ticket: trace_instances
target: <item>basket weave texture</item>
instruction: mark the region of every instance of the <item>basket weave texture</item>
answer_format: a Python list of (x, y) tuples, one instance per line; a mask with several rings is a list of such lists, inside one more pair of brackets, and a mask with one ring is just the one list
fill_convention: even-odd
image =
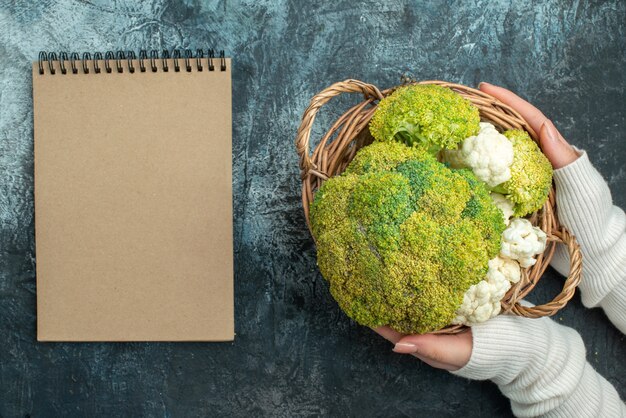
[[(310, 229), (309, 218), (309, 207), (314, 198), (314, 194), (324, 181), (331, 177), (342, 173), (360, 148), (369, 144), (373, 141), (368, 129), (368, 125), (377, 107), (378, 101), (392, 93), (399, 86), (380, 91), (376, 86), (356, 80), (346, 80), (334, 84), (314, 96), (304, 113), (297, 133), (296, 146), (300, 161), (302, 188), (302, 201), (307, 224)], [(536, 318), (553, 315), (565, 306), (572, 297), (581, 279), (582, 259), (580, 248), (574, 236), (559, 224), (556, 214), (556, 204), (554, 188), (552, 188), (546, 204), (529, 218), (532, 224), (541, 228), (547, 235), (548, 240), (545, 252), (538, 256), (536, 264), (526, 269), (522, 268), (522, 276), (519, 282), (513, 285), (501, 301), (502, 309), (500, 314), (509, 314), (532, 318)], [(525, 129), (534, 141), (538, 142), (538, 136), (519, 113), (491, 96), (473, 88), (442, 81), (431, 80), (418, 82), (417, 84), (435, 84), (451, 89), (467, 99), (479, 109), (481, 120), (489, 122), (502, 130), (513, 129)], [(570, 272), (560, 293), (550, 302), (530, 307), (519, 303), (536, 285), (548, 266), (553, 256), (556, 243), (564, 243), (568, 249), (570, 260)], [(358, 93), (364, 95), (364, 100), (346, 111), (334, 123), (311, 152), (311, 131), (316, 115), (320, 108), (334, 97), (345, 93)], [(463, 331), (467, 327), (460, 325), (451, 325), (435, 332), (449, 334)]]

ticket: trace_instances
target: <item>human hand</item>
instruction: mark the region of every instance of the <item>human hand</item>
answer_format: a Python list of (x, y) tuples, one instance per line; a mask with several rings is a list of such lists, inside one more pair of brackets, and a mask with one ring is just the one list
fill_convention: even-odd
[(526, 120), (534, 131), (538, 133), (541, 147), (544, 153), (551, 163), (554, 169), (559, 169), (571, 163), (580, 156), (568, 142), (562, 136), (551, 121), (538, 109), (512, 92), (501, 87), (482, 82), (479, 86), (480, 90), (492, 96), (520, 113), (522, 117)]
[(471, 329), (458, 334), (448, 335), (440, 334), (404, 335), (388, 327), (380, 327), (373, 330), (395, 345), (393, 351), (402, 354), (410, 354), (414, 356), (433, 367), (451, 371), (455, 371), (460, 369), (467, 364), (470, 359), (472, 351), (472, 334)]

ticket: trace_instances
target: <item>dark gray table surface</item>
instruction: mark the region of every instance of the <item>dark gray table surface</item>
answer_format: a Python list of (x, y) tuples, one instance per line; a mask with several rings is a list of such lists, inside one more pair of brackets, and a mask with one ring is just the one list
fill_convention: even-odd
[[(404, 73), (419, 79), (442, 79), (474, 86), (483, 80), (509, 87), (542, 108), (571, 142), (585, 149), (609, 183), (617, 206), (626, 207), (625, 35), (626, 1), (574, 2), (440, 1), (431, 2), (279, 1), (153, 1), (48, 0), (37, 2), (0, 2), (0, 417), (116, 416), (358, 416), (510, 416), (510, 405), (492, 383), (466, 381), (391, 352), (391, 346), (368, 329), (355, 325), (337, 307), (317, 269), (315, 251), (302, 214), (297, 159), (293, 143), (301, 114), (314, 94), (333, 82), (354, 77), (385, 88), (397, 84)], [(219, 47), (233, 57), (233, 144), (235, 232), (236, 341), (232, 343), (55, 343), (42, 344), (35, 342), (36, 300), (33, 206), (32, 106), (30, 64), (41, 50), (95, 51), (144, 48)], [(623, 337), (598, 309), (585, 310), (577, 296), (554, 320), (579, 330), (584, 339), (590, 363), (626, 397), (626, 347)], [(334, 101), (322, 113), (313, 130), (316, 139), (340, 112), (360, 98), (355, 96)], [(557, 293), (564, 279), (550, 269), (531, 300), (544, 302)]]

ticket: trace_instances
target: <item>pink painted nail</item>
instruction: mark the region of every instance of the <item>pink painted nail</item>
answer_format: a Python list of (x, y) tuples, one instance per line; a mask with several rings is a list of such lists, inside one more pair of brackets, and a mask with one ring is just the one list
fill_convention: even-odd
[(409, 353), (413, 353), (417, 351), (417, 347), (415, 344), (403, 342), (398, 342), (400, 343), (396, 343), (395, 347), (393, 349), (394, 352), (407, 354)]
[(540, 131), (541, 136), (546, 138), (547, 139), (552, 142), (556, 142), (558, 139), (554, 126), (548, 121), (545, 121), (542, 125)]
[(569, 145), (567, 142), (560, 133), (555, 126), (552, 121), (548, 121), (551, 129), (554, 135), (556, 135), (557, 139), (562, 143), (565, 145)]

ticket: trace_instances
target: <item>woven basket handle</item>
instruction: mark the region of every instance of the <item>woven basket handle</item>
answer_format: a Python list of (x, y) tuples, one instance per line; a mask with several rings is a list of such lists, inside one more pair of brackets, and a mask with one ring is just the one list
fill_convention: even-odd
[(312, 126), (315, 119), (316, 115), (320, 108), (334, 97), (344, 93), (362, 93), (366, 99), (379, 100), (384, 97), (376, 86), (352, 79), (348, 79), (331, 85), (313, 97), (303, 115), (301, 123), (297, 132), (297, 137), (295, 143), (298, 154), (300, 158), (300, 167), (303, 179), (308, 174), (311, 169), (316, 169), (315, 164), (311, 161), (310, 154), (310, 138)]
[(552, 231), (552, 241), (557, 242), (561, 242), (567, 246), (570, 259), (570, 271), (568, 276), (563, 285), (563, 289), (552, 301), (542, 305), (530, 306), (523, 306), (517, 301), (511, 306), (502, 306), (504, 310), (516, 315), (531, 318), (537, 318), (547, 316), (551, 316), (564, 307), (573, 296), (582, 277), (582, 256), (579, 245), (574, 236), (569, 233), (563, 226), (561, 229)]

